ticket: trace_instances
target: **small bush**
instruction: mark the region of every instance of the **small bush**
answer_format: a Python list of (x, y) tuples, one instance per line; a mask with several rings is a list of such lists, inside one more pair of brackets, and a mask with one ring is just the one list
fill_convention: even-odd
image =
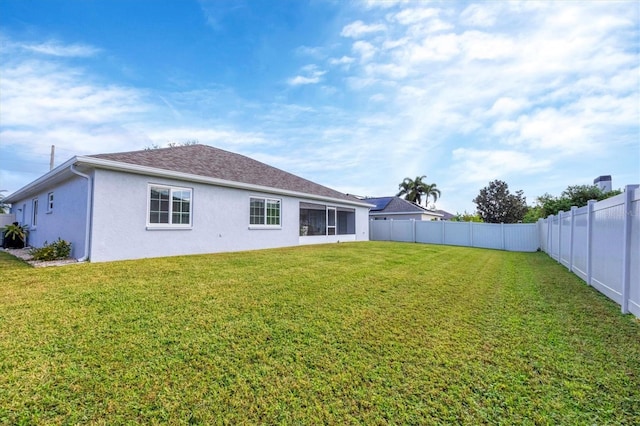
[(34, 260), (49, 261), (59, 259), (64, 259), (69, 257), (71, 252), (71, 243), (68, 242), (59, 238), (58, 240), (49, 244), (46, 240), (42, 248), (35, 248), (31, 250), (31, 254)]

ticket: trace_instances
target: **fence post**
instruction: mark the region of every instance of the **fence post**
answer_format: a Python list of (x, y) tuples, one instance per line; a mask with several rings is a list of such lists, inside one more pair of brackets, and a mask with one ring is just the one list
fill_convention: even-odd
[(412, 235), (413, 243), (416, 243), (416, 221), (415, 219), (411, 219), (412, 223)]
[(574, 225), (575, 218), (575, 214), (577, 207), (572, 205), (570, 213), (570, 230), (569, 245), (570, 243), (569, 250), (569, 271), (573, 273), (573, 264), (574, 244), (574, 237), (575, 223)]
[(473, 247), (474, 247), (473, 234), (473, 221), (470, 221), (469, 224), (470, 224), (469, 229), (469, 236), (470, 246)]
[(505, 237), (504, 224), (505, 223), (501, 222), (501, 236), (502, 250), (505, 250)]
[(587, 262), (586, 260), (587, 268), (587, 283), (590, 287), (592, 284), (592, 251), (593, 222), (593, 217), (594, 207), (597, 201), (593, 200), (588, 200), (587, 217)]
[(629, 312), (628, 303), (630, 296), (630, 261), (631, 239), (632, 203), (632, 197), (634, 189), (638, 188), (638, 185), (626, 185), (624, 195), (624, 214), (625, 214), (623, 226), (623, 260), (622, 283), (622, 296), (621, 311), (624, 315)]
[(554, 216), (552, 215), (551, 215), (547, 217), (547, 254), (551, 256), (551, 258), (553, 258), (552, 237), (552, 225)]
[(445, 239), (445, 227), (446, 221), (441, 221), (442, 223), (442, 243), (443, 245), (446, 244)]
[(562, 224), (564, 211), (559, 211), (558, 214), (558, 261), (561, 265), (562, 263)]
[(389, 221), (389, 241), (394, 241), (393, 236), (393, 221), (392, 217)]
[(543, 249), (543, 244), (541, 239), (542, 229), (542, 225), (544, 222), (545, 221), (541, 218), (539, 218), (536, 223), (536, 231), (539, 248), (539, 249)]

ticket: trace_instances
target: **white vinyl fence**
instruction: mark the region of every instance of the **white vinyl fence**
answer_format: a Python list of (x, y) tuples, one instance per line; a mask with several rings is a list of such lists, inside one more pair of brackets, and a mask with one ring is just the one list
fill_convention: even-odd
[(0, 229), (1, 229), (8, 225), (12, 224), (16, 220), (14, 214), (0, 214)]
[(539, 239), (542, 250), (599, 291), (620, 305), (623, 313), (632, 312), (636, 317), (640, 317), (640, 190), (638, 185), (627, 185), (624, 193), (599, 202), (590, 201), (588, 205), (580, 208), (572, 208), (570, 212), (563, 212), (539, 221)]
[(370, 240), (395, 241), (438, 244), (453, 245), (527, 252), (537, 251), (540, 247), (537, 224), (495, 224), (468, 222), (398, 220), (397, 220), (370, 220)]
[(620, 305), (623, 313), (632, 313), (640, 319), (640, 185), (627, 185), (624, 193), (599, 202), (592, 201), (586, 206), (540, 220), (535, 224), (491, 224), (467, 222), (398, 220), (370, 220), (370, 240), (394, 241), (453, 245), (527, 252), (542, 250), (596, 289)]
[(12, 224), (15, 220), (15, 215), (13, 214), (0, 214), (0, 247), (2, 247), (3, 246), (4, 234), (3, 228), (8, 225)]

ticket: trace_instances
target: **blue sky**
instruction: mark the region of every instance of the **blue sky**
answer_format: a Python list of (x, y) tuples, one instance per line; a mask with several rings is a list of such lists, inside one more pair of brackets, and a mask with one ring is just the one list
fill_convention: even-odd
[(640, 2), (419, 1), (144, 0), (0, 0), (0, 188), (10, 194), (48, 171), (51, 144), (56, 146), (56, 165), (76, 155), (136, 150), (156, 145), (193, 140), (249, 156), (343, 192), (369, 196), (395, 195), (402, 178), (424, 175), (443, 192), (435, 206), (453, 212), (474, 211), (473, 197), (494, 178), (506, 181), (512, 192), (522, 189), (530, 204), (542, 193), (557, 195), (569, 185), (590, 184), (600, 175), (612, 175), (614, 189), (640, 181)]

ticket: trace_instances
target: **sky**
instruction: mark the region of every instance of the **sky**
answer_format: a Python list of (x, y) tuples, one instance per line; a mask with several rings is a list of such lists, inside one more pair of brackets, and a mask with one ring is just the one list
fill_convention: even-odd
[(542, 194), (559, 195), (567, 186), (590, 184), (600, 175), (611, 175), (614, 188), (640, 183), (640, 1), (538, 1), (209, 0), (0, 0), (0, 187), (7, 196), (49, 171), (51, 148), (54, 144), (56, 166), (75, 156), (135, 150), (193, 141), (240, 153), (345, 193), (374, 197), (395, 195), (403, 178), (423, 175), (442, 192), (434, 207), (454, 213), (475, 212), (474, 197), (495, 178), (506, 182), (511, 192), (522, 190), (530, 206)]

